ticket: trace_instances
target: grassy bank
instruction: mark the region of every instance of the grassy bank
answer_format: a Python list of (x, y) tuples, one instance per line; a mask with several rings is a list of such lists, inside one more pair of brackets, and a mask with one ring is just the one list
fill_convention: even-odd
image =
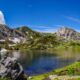
[[(54, 75), (63, 76), (67, 75), (70, 76), (77, 76), (75, 75), (80, 76), (80, 62), (77, 62), (75, 63), (63, 68), (55, 70), (46, 74), (41, 75), (37, 76), (31, 76), (33, 77), (28, 80), (42, 80), (46, 78), (50, 75)], [(78, 79), (68, 79), (71, 80), (80, 80), (80, 78), (76, 78)], [(58, 80), (57, 78), (56, 80)]]
[(60, 75), (72, 75), (70, 76), (75, 75), (80, 75), (80, 62), (77, 62), (69, 66), (59, 69), (58, 69), (52, 72), (55, 74)]

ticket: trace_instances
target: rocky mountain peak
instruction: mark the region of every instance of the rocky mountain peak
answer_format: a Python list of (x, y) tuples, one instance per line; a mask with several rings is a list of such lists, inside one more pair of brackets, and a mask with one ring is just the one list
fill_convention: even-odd
[(72, 39), (76, 37), (77, 32), (73, 29), (67, 27), (64, 27), (60, 28), (57, 32), (57, 36), (64, 37), (62, 38), (68, 39)]

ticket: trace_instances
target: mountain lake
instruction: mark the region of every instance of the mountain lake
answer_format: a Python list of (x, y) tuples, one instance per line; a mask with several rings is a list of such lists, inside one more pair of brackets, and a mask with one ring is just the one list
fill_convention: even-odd
[(47, 51), (37, 50), (35, 51), (14, 51), (12, 52), (15, 57), (18, 58), (19, 61), (22, 65), (26, 74), (31, 75), (37, 75), (49, 72), (58, 68), (61, 68), (69, 65), (75, 62), (80, 59), (80, 53), (77, 51), (78, 52), (70, 50), (58, 51)]

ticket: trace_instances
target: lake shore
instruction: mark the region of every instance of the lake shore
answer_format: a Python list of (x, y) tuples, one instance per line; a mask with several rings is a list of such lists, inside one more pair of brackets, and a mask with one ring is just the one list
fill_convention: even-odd
[[(80, 62), (77, 62), (73, 63), (73, 64), (63, 68), (55, 70), (46, 74), (41, 75), (37, 76), (33, 76), (28, 80), (80, 80)], [(65, 74), (60, 74), (63, 73)], [(67, 71), (67, 72), (66, 73), (66, 71)]]
[[(38, 76), (31, 76), (31, 77), (30, 76), (28, 80), (46, 80), (47, 78), (51, 78), (51, 80), (55, 80), (55, 79), (53, 79), (54, 76), (56, 78), (56, 75), (58, 79), (63, 78), (65, 79), (66, 78), (66, 80), (70, 79), (69, 80), (77, 80), (78, 78), (80, 78), (78, 75), (80, 75), (80, 62), (75, 62), (76, 63), (70, 64), (71, 65), (60, 69), (58, 69), (48, 73), (50, 73), (42, 74), (42, 75), (38, 75)], [(73, 51), (77, 53), (76, 51), (77, 47), (75, 47), (75, 51)], [(62, 50), (61, 51), (64, 51), (63, 48), (61, 48)], [(67, 55), (69, 54), (67, 50)], [(60, 55), (63, 55), (62, 52), (61, 53)], [(60, 48), (59, 49), (58, 48), (56, 50), (59, 50)], [(53, 52), (54, 50), (50, 51)], [(72, 48), (69, 48), (69, 49), (72, 49)], [(68, 50), (68, 49), (65, 49)], [(69, 50), (72, 51), (72, 50)], [(70, 58), (72, 58), (70, 57)], [(73, 78), (71, 79), (71, 78)], [(70, 53), (71, 53), (71, 52)], [(30, 54), (29, 55), (30, 55)], [(40, 56), (40, 55), (39, 56)], [(64, 57), (64, 56), (63, 57)], [(67, 56), (66, 57), (67, 57)], [(51, 77), (52, 76), (52, 77)], [(73, 76), (74, 76), (74, 77)], [(77, 78), (77, 79), (76, 78)], [(63, 79), (62, 80), (63, 80)]]

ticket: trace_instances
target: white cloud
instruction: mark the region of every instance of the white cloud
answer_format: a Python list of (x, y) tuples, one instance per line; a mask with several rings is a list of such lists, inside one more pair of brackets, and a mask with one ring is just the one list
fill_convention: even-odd
[(66, 16), (66, 18), (76, 22), (80, 23), (80, 19), (75, 18), (70, 16)]
[(5, 22), (4, 15), (2, 11), (0, 11), (0, 24), (5, 24)]

